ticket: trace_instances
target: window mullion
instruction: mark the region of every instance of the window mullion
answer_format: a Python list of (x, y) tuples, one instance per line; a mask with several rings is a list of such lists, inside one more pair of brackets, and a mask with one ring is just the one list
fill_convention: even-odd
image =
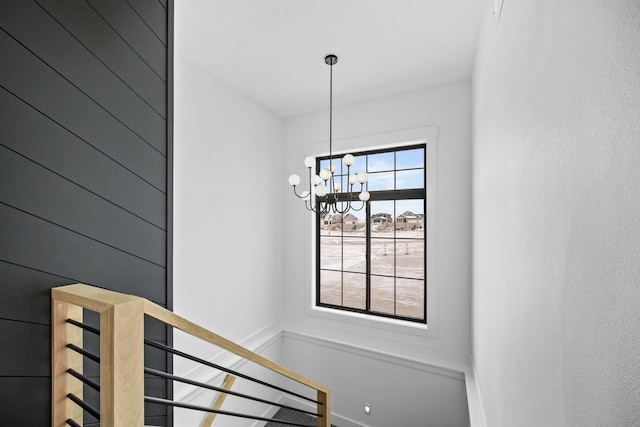
[(365, 242), (365, 246), (366, 252), (365, 256), (366, 264), (366, 275), (365, 279), (366, 287), (366, 311), (369, 312), (371, 311), (371, 222), (370, 201), (367, 200), (365, 210), (366, 225)]

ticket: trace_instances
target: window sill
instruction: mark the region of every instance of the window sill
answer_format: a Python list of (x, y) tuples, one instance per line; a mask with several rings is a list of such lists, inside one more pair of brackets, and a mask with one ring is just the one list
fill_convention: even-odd
[(355, 326), (387, 330), (391, 332), (412, 335), (435, 338), (436, 334), (435, 328), (430, 324), (420, 323), (366, 314), (323, 307), (319, 307), (314, 305), (308, 310), (308, 314), (314, 317), (337, 322), (343, 325), (347, 323)]

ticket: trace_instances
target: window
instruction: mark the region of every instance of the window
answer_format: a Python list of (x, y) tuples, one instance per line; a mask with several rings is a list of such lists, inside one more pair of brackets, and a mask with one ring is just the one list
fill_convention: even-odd
[[(319, 306), (417, 322), (426, 323), (426, 172), (426, 144), (405, 147), (354, 153), (355, 160), (350, 173), (366, 171), (369, 177), (366, 187), (371, 197), (360, 211), (350, 211), (344, 215), (333, 213), (316, 217), (316, 304)], [(334, 176), (343, 189), (348, 188), (347, 168), (334, 157), (337, 169)], [(328, 157), (319, 157), (316, 163), (317, 170), (328, 167)], [(362, 202), (357, 201), (355, 207), (362, 207)], [(342, 210), (342, 204), (338, 202), (338, 209)], [(359, 183), (353, 188), (359, 191)]]

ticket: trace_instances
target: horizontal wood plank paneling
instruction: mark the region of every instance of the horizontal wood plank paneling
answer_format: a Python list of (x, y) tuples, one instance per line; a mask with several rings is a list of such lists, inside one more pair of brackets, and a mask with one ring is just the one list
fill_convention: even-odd
[(147, 65), (153, 69), (156, 74), (166, 81), (167, 74), (166, 47), (146, 25), (140, 16), (127, 4), (125, 0), (113, 0), (109, 1), (97, 0), (86, 0), (94, 8), (140, 57)]
[[(166, 229), (165, 194), (160, 191), (102, 153), (4, 89), (0, 89), (0, 115), (3, 119), (0, 129), (0, 143), (37, 163), (43, 167), (73, 182), (83, 186), (86, 190), (103, 198), (162, 229)], [(37, 126), (25, 126), (24, 123), (37, 123)]]
[(166, 9), (155, 0), (126, 0), (128, 4), (132, 7), (161, 42), (165, 45), (167, 44), (167, 18)]
[(51, 421), (50, 417), (51, 411), (50, 393), (51, 381), (50, 377), (0, 377), (0, 420), (2, 420), (2, 425), (13, 426), (47, 426), (51, 425)]
[[(168, 203), (171, 154), (170, 134), (172, 114), (168, 106), (168, 5), (162, 1), (92, 0), (6, 0), (0, 14), (0, 121), (0, 292), (0, 403), (0, 425), (49, 425), (51, 417), (50, 342), (50, 287), (79, 282), (142, 296), (163, 305), (170, 304), (167, 277), (170, 260), (167, 255)], [(169, 425), (172, 412), (156, 405), (147, 405), (145, 424)], [(146, 336), (163, 343), (172, 341), (165, 326), (150, 318), (145, 319)], [(145, 350), (146, 365), (163, 370), (170, 369), (170, 360), (161, 350)], [(171, 396), (170, 383), (152, 376), (146, 376), (148, 394), (165, 397)], [(87, 348), (99, 352), (97, 337), (85, 332)], [(87, 373), (99, 374), (97, 368), (86, 360)], [(86, 314), (87, 323), (97, 322), (96, 314)]]
[[(128, 129), (106, 111), (46, 64), (31, 53), (4, 31), (0, 31), (0, 51), (12, 59), (8, 66), (0, 67), (0, 82), (3, 87), (52, 119), (62, 126), (99, 150), (160, 190), (165, 191), (166, 181), (166, 157)], [(60, 108), (60, 100), (65, 100), (65, 108)]]
[(165, 231), (135, 216), (100, 197), (88, 192), (83, 188), (59, 176), (18, 154), (0, 145), (0, 170), (4, 171), (0, 177), (0, 192), (3, 196), (4, 203), (105, 244), (161, 266), (165, 265)]
[(71, 280), (40, 271), (0, 261), (0, 277), (2, 296), (0, 300), (0, 316), (9, 319), (13, 319), (44, 324), (50, 324), (51, 319), (50, 310), (51, 301), (50, 296), (50, 288), (70, 284)]
[(17, 321), (0, 319), (0, 347), (3, 353), (0, 369), (0, 377), (5, 376), (47, 376), (51, 374), (50, 361), (50, 326)]
[[(91, 5), (83, 1), (69, 2), (61, 2), (57, 0), (37, 0), (39, 4), (75, 38), (110, 71), (116, 75), (162, 117), (166, 117), (166, 109), (167, 95), (165, 80), (146, 64), (133, 48), (115, 31)], [(159, 61), (165, 61), (166, 53), (160, 49), (157, 53)]]
[(158, 283), (164, 283), (165, 275), (164, 268), (123, 252), (59, 226), (0, 203), (0, 233), (3, 237), (3, 242), (0, 246), (0, 260), (49, 272), (55, 275), (72, 278), (74, 281), (103, 287), (122, 292), (133, 294), (164, 303), (166, 295)]
[[(81, 91), (110, 114), (119, 122), (161, 153), (166, 154), (165, 120), (161, 115), (102, 62), (89, 50), (36, 3), (20, 0), (11, 0), (6, 2), (5, 13), (0, 15), (0, 25), (13, 37), (18, 40), (36, 56), (71, 82)], [(64, 11), (77, 12), (82, 10), (67, 2), (55, 2)], [(79, 22), (84, 27), (88, 25), (86, 13), (68, 18), (73, 22)], [(116, 36), (112, 31), (112, 37), (102, 41), (102, 46), (107, 46), (111, 39)], [(60, 54), (55, 47), (65, 45), (64, 55)], [(87, 6), (87, 11), (95, 16), (95, 12)], [(25, 25), (28, 21), (32, 25)]]

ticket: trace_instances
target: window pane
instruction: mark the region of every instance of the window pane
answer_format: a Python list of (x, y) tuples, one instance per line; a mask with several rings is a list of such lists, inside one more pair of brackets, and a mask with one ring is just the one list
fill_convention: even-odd
[(415, 214), (424, 214), (424, 199), (413, 199), (411, 200), (396, 200), (396, 212), (398, 215), (403, 213), (407, 211), (413, 212)]
[(360, 238), (350, 238), (344, 237), (342, 248), (343, 254), (343, 270), (353, 272), (366, 273), (366, 240), (364, 237)]
[(343, 305), (347, 307), (362, 309), (366, 308), (366, 274), (347, 273), (343, 273)]
[[(334, 174), (341, 174), (341, 163), (342, 165), (341, 157), (336, 158), (335, 155), (332, 161), (336, 166), (336, 171), (335, 169)], [(330, 160), (326, 159), (320, 161), (320, 170), (329, 168), (329, 161)]]
[[(337, 220), (341, 219), (342, 223), (342, 229), (345, 234), (357, 232), (360, 228), (360, 231), (367, 223), (361, 223), (359, 219), (353, 214), (349, 212), (349, 213), (345, 214), (344, 216), (340, 215)], [(337, 217), (340, 214), (336, 214)]]
[(368, 173), (368, 191), (390, 190), (394, 189), (394, 172), (379, 172), (375, 173)]
[(338, 214), (328, 213), (325, 218), (325, 222), (328, 222), (325, 228), (326, 234), (333, 236), (341, 236), (343, 232), (342, 215)]
[(325, 269), (338, 270), (342, 269), (342, 237), (334, 237), (322, 236), (320, 242), (320, 268)]
[(321, 236), (341, 236), (341, 228), (337, 225), (332, 222), (332, 214), (328, 214), (320, 217), (320, 232)]
[(388, 153), (373, 154), (368, 156), (368, 172), (385, 171), (394, 171), (394, 152), (386, 152)]
[(420, 319), (424, 318), (424, 281), (422, 280), (396, 279), (396, 315), (401, 316)]
[[(339, 180), (341, 187), (339, 192), (347, 192), (351, 190), (351, 189), (348, 182), (348, 175), (340, 175)], [(360, 188), (354, 186), (355, 189)], [(338, 181), (338, 179), (335, 180)]]
[(400, 277), (420, 279), (424, 279), (424, 267), (425, 263), (424, 254), (424, 240), (412, 239), (400, 239), (396, 241), (396, 256), (395, 260), (396, 264), (395, 276)]
[(360, 156), (354, 156), (354, 162), (350, 167), (349, 169), (349, 173), (354, 174), (356, 174), (360, 172), (366, 172), (366, 155), (362, 155)]
[(413, 170), (397, 171), (396, 173), (396, 189), (424, 188), (424, 169), (417, 169)]
[(381, 277), (371, 275), (371, 310), (374, 311), (389, 314), (394, 314), (394, 277)]
[(396, 201), (396, 210), (395, 227), (398, 232), (396, 235), (397, 238), (412, 238), (423, 237), (424, 219), (424, 199), (417, 199), (415, 200), (400, 200)]
[(424, 168), (424, 151), (423, 147), (418, 149), (398, 151), (396, 154), (396, 169), (420, 168)]
[(386, 275), (393, 276), (395, 271), (394, 266), (394, 239), (371, 239), (371, 274)]
[(394, 201), (371, 201), (369, 210), (371, 217), (371, 237), (388, 237), (393, 238), (393, 221), (395, 208), (394, 205)]
[(321, 270), (320, 273), (320, 302), (325, 304), (342, 305), (342, 291), (341, 280), (342, 273), (340, 272)]

